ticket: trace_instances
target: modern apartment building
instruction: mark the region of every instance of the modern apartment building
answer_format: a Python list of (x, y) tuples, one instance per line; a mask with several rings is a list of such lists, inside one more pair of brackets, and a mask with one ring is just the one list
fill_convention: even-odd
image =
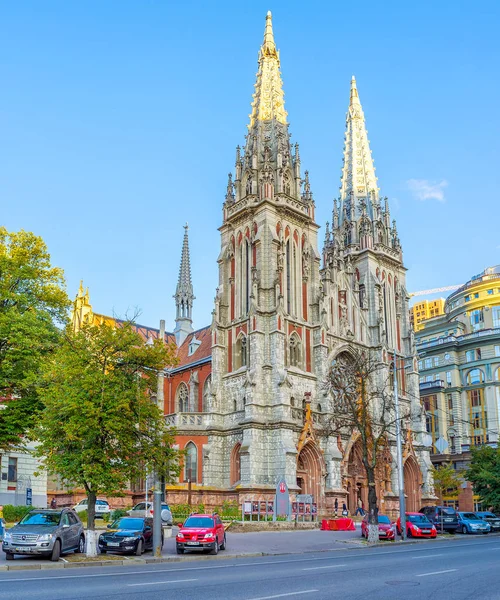
[(420, 331), (423, 327), (423, 323), (424, 321), (444, 314), (445, 298), (439, 298), (434, 300), (424, 300), (417, 303), (410, 309), (410, 319), (415, 331)]
[[(416, 332), (416, 345), (419, 356), (420, 386), (420, 397), (426, 413), (426, 426), (433, 443), (431, 459), (434, 464), (450, 460), (462, 469), (470, 459), (470, 447), (486, 444), (497, 445), (499, 435), (500, 421), (500, 265), (486, 269), (449, 296), (445, 302), (444, 314), (425, 321)], [(464, 510), (473, 509), (472, 493), (470, 489), (469, 497), (458, 501)], [(468, 495), (465, 487), (462, 496)]]

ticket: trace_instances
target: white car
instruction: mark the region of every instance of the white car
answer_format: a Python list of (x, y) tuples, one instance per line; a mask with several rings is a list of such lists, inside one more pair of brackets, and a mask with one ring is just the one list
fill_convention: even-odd
[[(111, 513), (111, 509), (107, 500), (97, 499), (95, 505), (95, 517), (97, 518), (101, 517), (102, 519), (105, 515), (109, 515)], [(89, 499), (85, 498), (72, 508), (78, 513), (88, 510), (88, 500)]]
[[(153, 517), (153, 502), (140, 502), (134, 506), (131, 510), (127, 511), (127, 515), (133, 517)], [(161, 508), (161, 515), (162, 523), (168, 525), (172, 525), (173, 521), (172, 514), (168, 504), (162, 501)]]

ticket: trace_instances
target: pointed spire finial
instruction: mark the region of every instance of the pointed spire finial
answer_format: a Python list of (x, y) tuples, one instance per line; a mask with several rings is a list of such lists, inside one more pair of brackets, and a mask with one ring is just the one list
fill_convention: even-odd
[(277, 57), (277, 52), (275, 43), (274, 38), (272, 24), (272, 15), (271, 11), (268, 11), (266, 17), (266, 24), (265, 28), (263, 45), (261, 50), (264, 56), (272, 56)]
[(189, 227), (187, 221), (184, 226), (184, 234), (182, 251), (178, 282), (174, 297), (176, 302), (176, 326), (174, 332), (176, 336), (177, 345), (179, 346), (188, 334), (193, 331), (192, 324), (192, 311), (194, 296), (191, 278), (190, 260), (188, 234)]
[(350, 106), (352, 106), (355, 104), (360, 104), (356, 81), (354, 74), (351, 79), (350, 103)]

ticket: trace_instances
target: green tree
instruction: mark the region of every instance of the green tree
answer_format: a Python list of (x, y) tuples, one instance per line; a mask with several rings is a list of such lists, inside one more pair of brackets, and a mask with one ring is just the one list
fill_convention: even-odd
[(480, 498), (484, 505), (489, 508), (491, 507), (496, 512), (500, 511), (500, 448), (493, 448), (489, 446), (482, 446), (477, 448), (473, 447), (471, 449), (472, 458), (466, 474), (467, 479), (472, 483), (474, 491)]
[(42, 238), (25, 231), (9, 233), (4, 227), (0, 227), (0, 398), (4, 399), (3, 409), (0, 413), (0, 450), (22, 444), (22, 435), (32, 423), (37, 411), (40, 407), (36, 388), (43, 359), (52, 353), (58, 342), (61, 333), (57, 326), (65, 323), (70, 303), (64, 288), (63, 270), (51, 266), (50, 256)]
[(164, 418), (151, 396), (157, 392), (158, 373), (164, 366), (176, 364), (175, 347), (157, 340), (151, 344), (145, 344), (129, 322), (120, 327), (88, 325), (77, 333), (67, 330), (58, 349), (46, 364), (46, 368), (39, 391), (44, 407), (34, 431), (35, 438), (40, 442), (37, 451), (48, 473), (59, 475), (63, 482), (70, 487), (84, 487), (88, 500), (88, 554), (95, 554), (94, 534), (95, 502), (98, 494), (119, 495), (130, 481), (144, 476), (146, 468), (168, 478), (179, 470), (178, 452), (173, 449), (174, 431), (166, 427)]
[(452, 463), (445, 463), (437, 467), (433, 467), (432, 473), (434, 488), (439, 497), (441, 505), (443, 502), (443, 496), (446, 495), (454, 498), (458, 497), (460, 487), (463, 482), (463, 477), (461, 473), (453, 468)]

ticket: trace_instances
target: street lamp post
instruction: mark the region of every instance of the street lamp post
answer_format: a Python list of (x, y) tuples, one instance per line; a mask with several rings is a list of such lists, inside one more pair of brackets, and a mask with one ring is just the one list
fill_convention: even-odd
[(402, 446), (401, 425), (399, 409), (398, 385), (397, 378), (397, 362), (396, 351), (394, 351), (394, 397), (395, 405), (396, 427), (397, 464), (398, 472), (399, 503), (400, 511), (400, 515), (401, 535), (402, 539), (406, 539), (406, 522), (405, 505), (404, 480), (402, 450)]

